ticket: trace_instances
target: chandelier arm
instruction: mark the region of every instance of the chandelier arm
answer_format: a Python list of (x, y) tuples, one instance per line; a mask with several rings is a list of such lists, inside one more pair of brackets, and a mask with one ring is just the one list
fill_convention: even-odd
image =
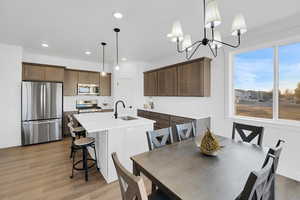
[(202, 43), (202, 41), (197, 41), (193, 43), (193, 44), (186, 48), (181, 50), (180, 47), (179, 42), (180, 44), (178, 37), (177, 40), (177, 51), (180, 53), (182, 53), (186, 51), (187, 49), (194, 48), (194, 46), (200, 43), (201, 45)]
[[(188, 55), (188, 51), (186, 51), (186, 59), (189, 60), (192, 58), (198, 49), (202, 44), (202, 43), (203, 42), (199, 43), (193, 51), (191, 55), (189, 57)], [(187, 47), (187, 49), (188, 49), (188, 48)]]
[(210, 50), (211, 50), (212, 53), (214, 57), (217, 57), (217, 48), (215, 48), (215, 53), (210, 44), (210, 43), (208, 45)]
[(238, 48), (239, 47), (241, 43), (241, 38), (239, 34), (238, 36), (238, 43), (235, 45), (234, 45), (220, 41), (216, 40), (209, 40), (212, 42), (217, 42), (230, 47), (234, 48)]

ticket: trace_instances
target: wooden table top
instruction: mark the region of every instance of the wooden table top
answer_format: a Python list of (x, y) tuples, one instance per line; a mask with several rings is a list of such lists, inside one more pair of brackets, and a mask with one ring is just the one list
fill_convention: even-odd
[(167, 192), (176, 199), (191, 200), (233, 200), (239, 195), (242, 190), (251, 171), (260, 169), (266, 156), (268, 149), (264, 149), (256, 145), (249, 144), (240, 142), (236, 142), (230, 139), (222, 137), (218, 137), (222, 146), (224, 146), (216, 157), (211, 157), (201, 154), (193, 139), (174, 144), (135, 156), (131, 158), (140, 171), (150, 178), (154, 183), (163, 187), (163, 190)]

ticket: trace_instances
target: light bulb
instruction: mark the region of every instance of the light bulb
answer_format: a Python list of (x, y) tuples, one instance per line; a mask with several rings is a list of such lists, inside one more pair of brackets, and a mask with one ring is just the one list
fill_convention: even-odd
[(116, 65), (115, 68), (116, 72), (117, 71), (120, 69), (119, 65)]
[(102, 71), (104, 72), (101, 72), (102, 77), (103, 76), (106, 76), (106, 72)]
[(221, 18), (220, 14), (216, 0), (211, 0), (207, 2), (206, 10), (205, 21), (206, 19), (205, 26), (207, 28), (211, 28), (213, 26), (215, 27), (221, 24)]
[(183, 38), (183, 33), (180, 21), (175, 21), (173, 24), (172, 30), (171, 34), (168, 35), (170, 36), (177, 39), (178, 37), (181, 42)]
[[(182, 43), (182, 48), (183, 50), (188, 49), (186, 50), (190, 51), (193, 49), (190, 47), (192, 44), (192, 42), (191, 35), (185, 35)], [(191, 48), (188, 48), (189, 47)]]
[(242, 14), (238, 14), (234, 19), (232, 26), (232, 35), (237, 36), (240, 31), (240, 34), (243, 34), (247, 32), (247, 28), (244, 16)]

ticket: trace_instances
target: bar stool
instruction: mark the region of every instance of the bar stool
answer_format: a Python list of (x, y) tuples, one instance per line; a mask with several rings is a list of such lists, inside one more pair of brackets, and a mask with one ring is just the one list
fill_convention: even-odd
[[(74, 169), (80, 171), (85, 171), (85, 180), (88, 181), (88, 170), (94, 166), (96, 165), (98, 171), (99, 169), (97, 166), (97, 158), (95, 146), (95, 140), (94, 138), (86, 137), (84, 138), (77, 139), (74, 141), (74, 145), (76, 145), (78, 149), (74, 151), (72, 169), (72, 174), (69, 178), (73, 178), (74, 174)], [(83, 154), (82, 160), (75, 162), (76, 152), (78, 152), (78, 150), (82, 150), (82, 156)], [(95, 158), (96, 159), (88, 158), (88, 149), (89, 147), (93, 149)], [(78, 168), (77, 165), (81, 163), (83, 163), (83, 167), (82, 168)], [(89, 166), (88, 163), (89, 160), (94, 162), (93, 163), (93, 164)]]
[[(95, 146), (95, 139), (93, 138), (87, 137), (83, 137), (78, 139), (76, 136), (72, 122), (68, 123), (72, 137), (71, 156), (72, 159), (73, 157), (72, 170), (72, 174), (70, 178), (73, 178), (74, 173), (74, 169), (77, 170), (84, 170), (85, 172), (85, 178), (87, 182), (88, 180), (88, 170), (94, 166), (95, 165), (97, 166), (97, 158)], [(83, 156), (82, 160), (75, 162), (76, 154), (76, 152), (80, 151), (81, 149), (82, 151), (82, 156)], [(88, 156), (88, 148), (93, 150), (94, 152), (95, 159), (89, 159)], [(92, 165), (88, 166), (88, 160), (93, 161), (95, 162)], [(76, 167), (79, 163), (83, 163), (83, 167), (81, 168)], [(97, 170), (99, 170), (98, 167), (97, 168)]]
[(72, 123), (73, 129), (75, 130), (73, 130), (76, 136), (78, 136), (80, 138), (81, 136), (84, 137), (86, 136), (86, 130), (81, 126), (79, 126), (75, 127), (75, 123), (73, 117), (71, 115), (67, 115), (68, 119), (68, 122), (71, 123)]
[(71, 134), (72, 140), (71, 148), (70, 159), (73, 157), (74, 151), (81, 149), (77, 147), (74, 143), (74, 141), (82, 136), (86, 137), (85, 136), (85, 130), (83, 129), (78, 129), (81, 127), (74, 127), (74, 125), (73, 121), (70, 121), (67, 125), (69, 128)]

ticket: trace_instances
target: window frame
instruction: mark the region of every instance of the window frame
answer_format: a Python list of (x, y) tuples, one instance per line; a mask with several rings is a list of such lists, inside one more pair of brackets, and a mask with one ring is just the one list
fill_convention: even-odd
[[(261, 122), (278, 125), (289, 125), (293, 126), (300, 127), (300, 120), (280, 119), (279, 116), (279, 85), (280, 79), (279, 75), (280, 71), (279, 52), (279, 47), (282, 46), (291, 45), (296, 43), (300, 43), (300, 38), (298, 37), (292, 39), (268, 43), (254, 46), (246, 48), (241, 48), (237, 50), (229, 52), (228, 58), (229, 64), (229, 79), (228, 77), (229, 83), (229, 91), (228, 100), (229, 104), (228, 111), (229, 118), (240, 120), (247, 120), (257, 122)], [(235, 74), (235, 57), (237, 54), (246, 53), (252, 51), (259, 50), (266, 48), (273, 48), (274, 53), (273, 56), (273, 118), (268, 119), (268, 118), (251, 117), (247, 116), (236, 115), (235, 110), (235, 87), (234, 82), (235, 82), (234, 78)]]

